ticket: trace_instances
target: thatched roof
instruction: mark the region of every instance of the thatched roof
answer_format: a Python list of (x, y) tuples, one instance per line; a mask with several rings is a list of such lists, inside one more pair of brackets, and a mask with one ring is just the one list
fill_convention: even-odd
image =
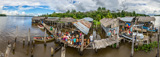
[(144, 22), (155, 21), (155, 18), (153, 17), (138, 17), (135, 19), (138, 19), (138, 22)]
[(62, 18), (61, 17), (60, 22), (66, 22), (64, 23), (71, 22), (76, 22), (77, 20), (69, 17), (67, 18)]
[(31, 19), (36, 20), (46, 19), (44, 18), (46, 17), (34, 17)]
[(100, 20), (101, 24), (105, 27), (109, 26), (110, 25), (114, 25), (112, 24), (116, 25), (113, 27), (116, 27), (118, 22), (120, 22), (118, 20), (120, 19), (110, 19), (104, 18)]
[(59, 21), (59, 17), (48, 17), (49, 18), (44, 20), (48, 21)]
[(92, 24), (90, 22), (83, 19), (80, 20), (76, 21), (78, 22), (72, 22), (75, 27), (76, 27), (85, 34), (87, 35), (88, 34), (90, 27), (91, 29)]

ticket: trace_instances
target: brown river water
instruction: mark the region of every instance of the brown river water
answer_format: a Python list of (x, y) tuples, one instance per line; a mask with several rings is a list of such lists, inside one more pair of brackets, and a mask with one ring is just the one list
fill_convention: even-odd
[[(0, 17), (0, 52), (2, 52), (4, 53), (6, 49), (8, 40), (10, 40), (13, 45), (14, 39), (16, 36), (16, 26), (18, 26), (18, 36), (16, 46), (15, 53), (12, 53), (12, 49), (9, 55), (9, 57), (31, 57), (31, 46), (27, 46), (27, 44), (23, 47), (22, 40), (23, 39), (27, 39), (27, 38), (28, 34), (28, 30), (30, 27), (31, 31), (31, 36), (43, 36), (44, 34), (44, 30), (39, 29), (37, 26), (38, 25), (32, 24), (31, 20), (32, 22), (32, 17), (17, 17), (9, 16), (5, 17)], [(130, 57), (131, 49), (131, 43), (125, 42), (126, 43), (122, 43), (124, 42), (120, 43), (120, 47), (118, 49), (109, 47), (102, 49), (98, 50), (98, 54), (97, 52), (96, 54), (94, 50), (84, 50), (83, 55), (84, 56), (80, 56), (78, 52), (78, 49), (67, 47), (66, 50), (66, 57)], [(51, 43), (47, 43), (47, 47), (43, 47), (45, 46), (42, 44), (36, 44), (34, 50), (34, 57), (51, 57), (50, 48), (51, 47), (55, 48), (55, 47), (59, 45), (54, 42), (49, 42)], [(154, 50), (147, 52), (141, 51), (137, 51), (134, 53), (134, 57), (155, 57), (156, 55), (156, 49), (152, 49)], [(160, 17), (157, 16), (156, 18), (155, 16), (156, 20), (155, 25), (156, 27), (160, 26)], [(55, 53), (54, 57), (59, 57), (61, 56), (61, 52), (60, 50)], [(27, 40), (26, 40), (26, 44), (27, 43)], [(153, 39), (155, 39), (154, 37)]]

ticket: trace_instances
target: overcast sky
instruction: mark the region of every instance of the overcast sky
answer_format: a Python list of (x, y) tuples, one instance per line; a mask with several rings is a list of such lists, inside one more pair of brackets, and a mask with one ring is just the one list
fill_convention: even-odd
[(127, 11), (136, 11), (137, 13), (150, 14), (160, 14), (160, 0), (0, 0), (1, 1), (0, 6), (0, 13), (6, 14), (9, 15), (18, 15), (16, 14), (23, 15), (39, 15), (49, 13), (49, 14), (55, 12), (53, 11), (58, 12), (67, 12), (65, 11), (74, 9), (78, 11), (84, 11), (97, 10), (98, 7), (105, 7), (107, 9), (111, 9), (109, 10), (116, 11), (117, 9), (121, 10), (123, 9)]

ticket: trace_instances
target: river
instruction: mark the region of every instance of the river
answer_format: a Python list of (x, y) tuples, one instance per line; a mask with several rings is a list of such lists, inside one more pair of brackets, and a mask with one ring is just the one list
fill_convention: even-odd
[[(12, 44), (14, 41), (15, 36), (16, 38), (16, 26), (18, 26), (18, 32), (17, 36), (18, 35), (16, 47), (15, 53), (12, 53), (12, 50), (9, 56), (10, 57), (29, 57), (31, 56), (30, 51), (31, 53), (31, 49), (30, 45), (29, 48), (26, 43), (24, 47), (23, 48), (22, 39), (27, 39), (29, 27), (31, 30), (31, 36), (43, 36), (44, 34), (44, 30), (39, 29), (37, 26), (38, 25), (32, 24), (31, 20), (32, 22), (32, 17), (20, 17), (9, 16), (5, 17), (0, 17), (0, 51), (4, 53), (6, 49), (8, 40), (10, 40)], [(122, 43), (124, 42), (120, 43), (120, 47), (118, 49), (109, 47), (102, 49), (98, 50), (98, 54), (97, 52), (96, 54), (94, 50), (84, 50), (83, 56), (80, 56), (78, 52), (78, 49), (67, 47), (66, 50), (66, 57), (130, 57), (131, 49), (131, 43), (125, 42), (126, 43)], [(47, 43), (47, 47), (45, 48), (43, 44), (36, 44), (34, 50), (34, 57), (51, 57), (50, 54), (50, 47), (56, 48), (55, 47), (58, 45), (54, 43), (56, 42), (49, 42), (51, 43)], [(141, 51), (137, 51), (134, 53), (134, 57), (155, 57), (156, 53), (156, 49), (152, 49), (154, 50), (147, 52)], [(157, 28), (160, 24), (160, 17), (158, 16), (154, 17), (156, 18), (155, 25)], [(60, 57), (61, 54), (59, 50), (58, 52), (55, 53), (54, 57)]]

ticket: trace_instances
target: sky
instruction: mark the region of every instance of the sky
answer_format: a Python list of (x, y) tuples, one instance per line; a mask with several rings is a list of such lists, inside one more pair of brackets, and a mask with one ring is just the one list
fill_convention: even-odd
[(88, 11), (97, 10), (98, 7), (106, 7), (104, 8), (114, 11), (121, 10), (130, 11), (128, 12), (136, 11), (136, 13), (140, 13), (150, 15), (156, 14), (160, 14), (160, 0), (0, 0), (1, 1), (0, 6), (0, 14), (15, 15), (37, 15), (48, 14), (46, 13), (50, 14), (54, 12), (61, 13), (68, 11), (66, 10), (71, 10), (76, 9), (74, 10), (83, 12)]

